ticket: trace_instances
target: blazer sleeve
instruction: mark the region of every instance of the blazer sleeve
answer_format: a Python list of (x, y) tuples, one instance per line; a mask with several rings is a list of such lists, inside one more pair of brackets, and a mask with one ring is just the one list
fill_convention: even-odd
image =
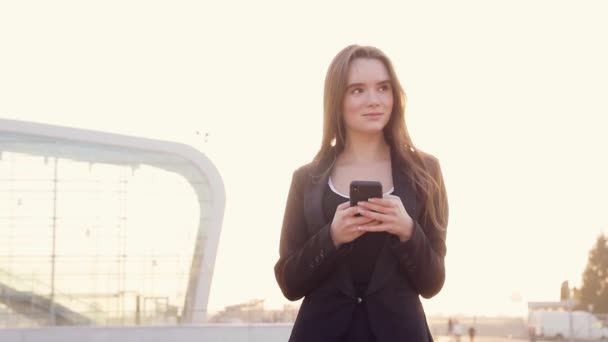
[(280, 256), (274, 267), (276, 280), (285, 297), (290, 300), (297, 300), (308, 294), (320, 285), (336, 267), (340, 257), (345, 252), (346, 247), (335, 248), (330, 232), (331, 221), (325, 225), (313, 234), (309, 233), (304, 212), (304, 187), (309, 183), (307, 170), (302, 168), (294, 172), (287, 200), (282, 226), (279, 252)]
[[(447, 210), (444, 217), (440, 217), (440, 221), (442, 226), (438, 227), (429, 219), (425, 219), (424, 210), (421, 220), (414, 220), (414, 228), (410, 240), (401, 243), (398, 238), (393, 246), (393, 251), (399, 260), (400, 267), (416, 290), (425, 298), (430, 298), (436, 295), (441, 289), (445, 281), (445, 266), (444, 261), (446, 253), (446, 239), (448, 216)], [(439, 163), (437, 159), (431, 156), (426, 156), (426, 164), (435, 180), (439, 184), (439, 188), (442, 193), (438, 198), (445, 200), (446, 209), (447, 208), (447, 199), (445, 187)]]

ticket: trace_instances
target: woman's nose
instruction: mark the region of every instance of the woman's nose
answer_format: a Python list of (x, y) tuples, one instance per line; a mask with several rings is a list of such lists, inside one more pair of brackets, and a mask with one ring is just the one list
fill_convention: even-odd
[(368, 105), (378, 105), (379, 103), (379, 94), (375, 91), (369, 91), (368, 94)]

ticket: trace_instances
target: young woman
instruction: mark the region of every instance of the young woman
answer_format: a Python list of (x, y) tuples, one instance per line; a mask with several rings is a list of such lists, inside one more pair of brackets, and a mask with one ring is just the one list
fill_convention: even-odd
[[(444, 259), (446, 252), (445, 241), (448, 217), (447, 199), (441, 171), (437, 159), (416, 149), (413, 145), (405, 124), (405, 95), (388, 57), (377, 48), (352, 45), (339, 52), (330, 65), (325, 79), (324, 102), (324, 129), (321, 147), (313, 161), (294, 172), (283, 221), (280, 246), (280, 257), (275, 266), (276, 279), (284, 295), (291, 301), (304, 297), (289, 340), (296, 342), (362, 341), (392, 342), (401, 341), (433, 341), (419, 297), (431, 298), (441, 290), (445, 278)], [(384, 198), (372, 199), (351, 207), (349, 201), (349, 184), (355, 180), (373, 180), (382, 182)]]

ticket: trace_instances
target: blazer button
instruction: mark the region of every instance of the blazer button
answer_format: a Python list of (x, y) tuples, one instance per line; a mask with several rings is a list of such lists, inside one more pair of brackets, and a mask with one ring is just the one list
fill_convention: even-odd
[(361, 297), (357, 297), (356, 299), (358, 304), (362, 303), (363, 299)]

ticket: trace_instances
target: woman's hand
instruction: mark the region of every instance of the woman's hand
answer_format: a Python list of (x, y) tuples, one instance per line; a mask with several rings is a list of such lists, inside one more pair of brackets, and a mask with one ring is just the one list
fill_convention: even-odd
[(373, 219), (363, 216), (355, 216), (358, 212), (358, 207), (350, 207), (350, 202), (346, 202), (338, 205), (330, 229), (332, 239), (336, 248), (340, 247), (343, 244), (353, 241), (365, 233), (365, 227), (378, 225), (381, 222), (378, 222)]
[(396, 235), (403, 242), (410, 239), (413, 231), (414, 222), (405, 209), (401, 200), (398, 196), (392, 195), (387, 195), (382, 198), (371, 198), (367, 201), (359, 202), (357, 207), (359, 212), (362, 216), (378, 222), (377, 224), (361, 226), (361, 231), (366, 232), (375, 232), (384, 231)]

